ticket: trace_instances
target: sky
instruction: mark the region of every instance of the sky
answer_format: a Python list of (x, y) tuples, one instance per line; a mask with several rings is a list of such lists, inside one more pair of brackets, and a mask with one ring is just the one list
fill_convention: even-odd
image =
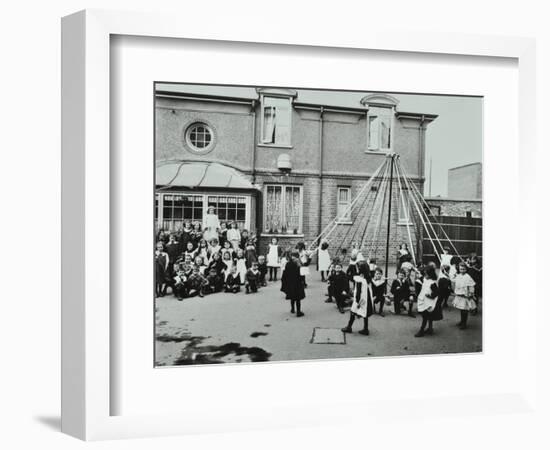
[[(426, 172), (425, 195), (447, 197), (447, 187), (448, 169), (476, 162), (482, 162), (482, 109), (483, 99), (479, 97), (427, 95), (417, 94), (406, 94), (386, 92), (399, 100), (398, 111), (432, 114), (438, 114), (438, 118), (428, 125), (426, 136)], [(336, 91), (297, 89), (298, 93), (297, 101), (336, 106), (346, 106), (361, 107), (360, 101), (364, 96), (373, 93), (368, 91)], [(193, 93), (206, 93), (214, 95), (239, 96), (251, 98), (257, 97), (254, 87), (221, 86), (180, 84), (181, 85), (169, 85), (170, 89), (175, 88), (182, 91)], [(431, 175), (431, 193), (430, 190), (430, 161), (432, 166)]]

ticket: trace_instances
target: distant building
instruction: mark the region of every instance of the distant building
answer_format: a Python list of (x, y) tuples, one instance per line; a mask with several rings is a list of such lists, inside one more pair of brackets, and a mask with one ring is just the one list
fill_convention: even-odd
[(482, 163), (473, 163), (449, 169), (448, 174), (448, 198), (454, 199), (475, 200), (482, 199)]

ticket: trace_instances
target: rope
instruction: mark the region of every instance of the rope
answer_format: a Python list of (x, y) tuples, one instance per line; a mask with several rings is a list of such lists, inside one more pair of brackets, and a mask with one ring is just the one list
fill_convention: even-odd
[(455, 252), (456, 256), (457, 256), (462, 260), (460, 261), (464, 261), (463, 259), (457, 250), (453, 243), (448, 236), (443, 227), (437, 220), (435, 216), (435, 215), (432, 214), (429, 206), (425, 200), (420, 193), (420, 192), (417, 187), (413, 184), (413, 187), (416, 192), (418, 196), (427, 208), (428, 211), (430, 211), (430, 214), (437, 224), (445, 236), (446, 239), (452, 247)]
[[(408, 208), (407, 208), (405, 203), (402, 185), (399, 170), (396, 170), (397, 174), (397, 178), (399, 190), (399, 196), (403, 207), (403, 211), (407, 211), (407, 215), (408, 213)], [(416, 257), (414, 251), (410, 229), (409, 220), (407, 220), (406, 224), (407, 232), (409, 240), (410, 250), (412, 254), (413, 262), (414, 265), (416, 265)]]
[[(368, 217), (361, 239), (360, 248), (362, 248), (365, 246), (367, 229), (371, 219), (374, 214), (376, 202), (379, 194), (380, 193), (380, 189), (383, 178), (382, 179), (376, 192), (376, 194), (373, 203), (372, 212)], [(388, 166), (386, 166), (386, 169), (383, 176), (387, 176), (386, 173), (387, 175)]]
[[(428, 229), (424, 220), (421, 210), (418, 205), (415, 197), (411, 196), (414, 205), (420, 217), (422, 224), (435, 251), (437, 257), (438, 257), (439, 261), (441, 261), (441, 259), (438, 253), (435, 245), (431, 237)], [(405, 183), (407, 185), (408, 189), (412, 191), (409, 185), (408, 186), (408, 181), (406, 177), (404, 177)]]
[[(387, 177), (387, 171), (385, 177), (382, 181), (380, 186), (380, 190), (384, 192), (382, 199), (382, 201), (379, 212), (377, 215), (377, 220), (374, 231), (373, 238), (371, 242), (369, 253), (369, 259), (370, 259), (379, 231), (382, 221), (382, 217), (386, 200), (386, 196), (389, 184), (389, 177)], [(375, 212), (377, 207), (373, 207), (373, 215)], [(384, 183), (384, 188), (382, 189), (382, 183)]]
[[(368, 188), (372, 183), (382, 169), (387, 163), (386, 159), (376, 170), (374, 173), (364, 186), (360, 190), (350, 204), (346, 209), (342, 215), (345, 216), (350, 212), (357, 202), (364, 190)], [(314, 247), (321, 239), (324, 235), (326, 239), (338, 225), (337, 221), (339, 217), (337, 216), (330, 221), (317, 237), (313, 240), (308, 249), (311, 251)]]
[[(341, 238), (340, 244), (337, 250), (336, 254), (337, 256), (342, 248), (342, 247), (353, 227), (352, 225), (351, 227), (349, 227), (346, 233), (342, 239)], [(361, 204), (359, 211), (359, 214), (366, 212), (366, 208), (364, 208), (364, 206), (367, 201), (368, 200), (370, 191), (367, 191), (367, 193)], [(352, 242), (355, 237), (359, 228), (359, 226), (357, 226), (352, 237)], [(360, 225), (363, 219), (361, 217), (361, 219), (358, 224), (359, 225)], [(357, 217), (354, 223), (357, 222)]]
[[(376, 203), (378, 196), (380, 192), (380, 187), (382, 183), (387, 175), (388, 169), (388, 165), (386, 165), (386, 168), (382, 177), (380, 181), (379, 187), (376, 191), (373, 202), (373, 206), (371, 214), (367, 214), (368, 209), (366, 208), (364, 209), (365, 213), (366, 221), (363, 231), (360, 244), (359, 249), (362, 249), (364, 244), (364, 238), (366, 234), (367, 229), (371, 219), (374, 214), (375, 209), (374, 207)], [(352, 238), (352, 242), (354, 240), (356, 235), (360, 228), (357, 228)]]

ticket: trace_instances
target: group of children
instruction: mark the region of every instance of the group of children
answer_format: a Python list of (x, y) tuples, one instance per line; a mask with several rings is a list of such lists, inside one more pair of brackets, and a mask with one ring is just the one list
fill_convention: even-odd
[[(244, 285), (247, 294), (257, 292), (260, 287), (267, 285), (267, 276), (269, 272), (269, 281), (276, 281), (279, 268), (284, 262), (276, 237), (272, 239), (267, 255), (257, 255), (256, 245), (257, 241), (254, 233), (249, 234), (247, 230), (240, 231), (236, 223), (231, 223), (228, 229), (223, 223), (217, 233), (209, 235), (201, 230), (201, 224), (196, 222), (192, 228), (189, 221), (180, 232), (170, 234), (162, 231), (158, 232), (155, 253), (155, 275), (156, 297), (164, 297), (169, 287), (178, 300), (197, 295), (202, 297), (207, 294), (217, 292), (238, 293)], [(205, 235), (211, 239), (205, 239)]]
[(469, 313), (477, 313), (477, 301), (481, 293), (481, 266), (479, 258), (474, 253), (464, 261), (459, 257), (450, 257), (448, 248), (444, 249), (440, 258), (441, 264), (439, 270), (434, 262), (416, 267), (412, 264), (412, 258), (405, 244), (399, 248), (396, 277), (392, 282), (388, 293), (388, 281), (383, 277), (383, 273), (373, 260), (364, 259), (356, 245), (352, 244), (349, 265), (344, 273), (342, 264), (337, 258), (333, 259), (328, 271), (327, 303), (335, 302), (340, 313), (345, 313), (344, 307), (350, 306), (350, 316), (347, 326), (341, 330), (347, 333), (352, 333), (352, 325), (357, 317), (363, 318), (364, 326), (360, 333), (368, 336), (368, 318), (375, 313), (384, 318), (383, 308), (387, 304), (393, 304), (394, 313), (398, 315), (406, 311), (409, 317), (417, 317), (413, 311), (414, 304), (423, 321), (415, 336), (420, 337), (433, 334), (433, 322), (443, 319), (443, 309), (447, 307), (449, 299), (454, 292), (453, 306), (461, 311), (461, 320), (457, 325), (462, 330), (466, 329)]

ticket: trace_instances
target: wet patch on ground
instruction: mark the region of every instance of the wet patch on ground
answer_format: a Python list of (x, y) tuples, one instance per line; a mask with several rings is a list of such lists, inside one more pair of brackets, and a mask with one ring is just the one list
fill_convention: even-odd
[[(243, 346), (240, 343), (232, 342), (220, 345), (202, 345), (205, 339), (210, 337), (196, 336), (192, 336), (188, 335), (174, 336), (164, 335), (156, 337), (159, 342), (169, 342), (186, 343), (180, 355), (173, 363), (173, 365), (219, 364), (228, 363), (253, 362), (262, 362), (269, 361), (272, 354), (261, 348), (256, 346), (251, 347)], [(268, 334), (259, 332), (262, 335)]]
[(265, 332), (257, 332), (257, 331), (250, 334), (250, 337), (255, 338), (262, 336), (266, 336), (269, 334)]

